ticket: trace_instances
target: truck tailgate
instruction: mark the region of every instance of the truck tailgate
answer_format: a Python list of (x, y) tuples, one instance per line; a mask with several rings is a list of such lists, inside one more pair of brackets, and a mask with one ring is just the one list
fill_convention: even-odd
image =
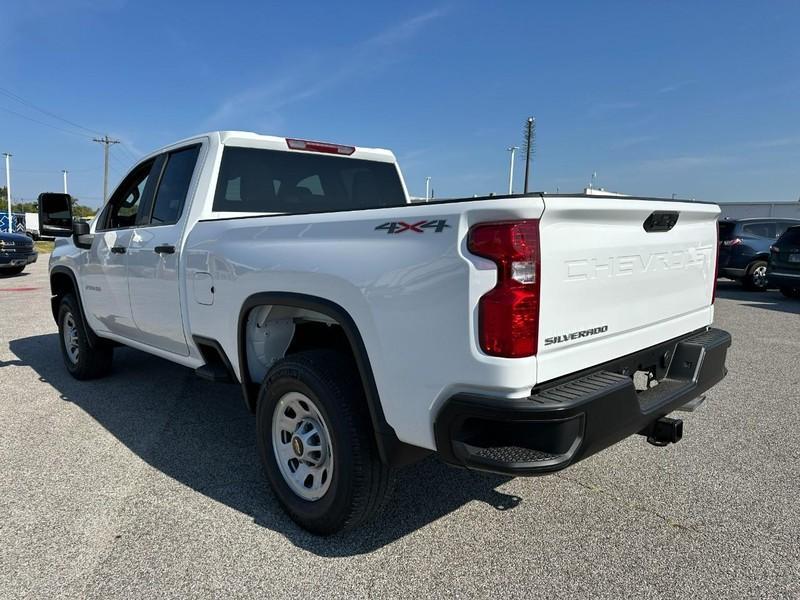
[[(540, 222), (541, 257), (541, 292), (538, 364), (538, 381), (545, 381), (608, 361), (708, 325), (713, 317), (712, 293), (715, 279), (717, 206), (712, 204), (597, 197), (544, 197), (545, 209)], [(678, 220), (669, 227), (676, 214)]]

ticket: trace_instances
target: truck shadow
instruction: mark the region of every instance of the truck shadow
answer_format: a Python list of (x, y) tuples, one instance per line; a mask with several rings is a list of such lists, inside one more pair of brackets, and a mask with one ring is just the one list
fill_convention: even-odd
[(9, 347), (19, 360), (14, 363), (31, 366), (41, 379), (59, 392), (60, 398), (81, 408), (140, 458), (163, 473), (205, 496), (251, 516), (255, 523), (280, 533), (297, 546), (321, 556), (336, 557), (367, 553), (391, 543), (477, 499), (498, 510), (508, 510), (518, 505), (521, 499), (496, 491), (496, 487), (506, 482), (508, 478), (484, 475), (449, 467), (433, 457), (399, 470), (394, 491), (383, 513), (372, 522), (352, 533), (323, 538), (309, 534), (294, 524), (281, 509), (262, 474), (255, 443), (255, 420), (244, 405), (238, 386), (210, 383), (199, 379), (190, 370), (138, 351), (126, 348), (115, 349), (114, 372), (105, 379), (86, 382), (75, 381), (64, 368), (56, 333), (12, 340)]
[(761, 292), (745, 290), (738, 282), (722, 280), (719, 280), (717, 286), (717, 297), (732, 300), (741, 303), (745, 306), (793, 314), (800, 314), (800, 299), (788, 298), (784, 297), (777, 289), (771, 289)]

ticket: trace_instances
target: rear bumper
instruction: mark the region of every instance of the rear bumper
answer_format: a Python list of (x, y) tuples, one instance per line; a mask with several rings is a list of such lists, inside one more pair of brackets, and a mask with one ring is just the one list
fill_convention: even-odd
[[(708, 329), (667, 342), (601, 366), (588, 372), (582, 372), (535, 390), (529, 398), (506, 399), (466, 394), (455, 395), (447, 401), (438, 415), (434, 428), (438, 452), (448, 463), (472, 469), (512, 475), (537, 475), (560, 470), (610, 446), (631, 435), (645, 430), (659, 418), (686, 404), (720, 381), (726, 375), (725, 360), (731, 338), (727, 331)], [(660, 383), (647, 391), (637, 392), (630, 373), (653, 368)]]

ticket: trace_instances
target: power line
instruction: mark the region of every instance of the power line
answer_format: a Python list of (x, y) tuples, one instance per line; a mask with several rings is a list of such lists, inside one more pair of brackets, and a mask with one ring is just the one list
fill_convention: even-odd
[(69, 130), (47, 123), (17, 112), (2, 106), (0, 106), (0, 109), (16, 116), (30, 121), (53, 129), (79, 137), (85, 139), (90, 139), (87, 135), (83, 134), (73, 131)]
[[(16, 174), (21, 172), (26, 173), (47, 174), (60, 173), (63, 169), (21, 169), (15, 168), (14, 171)], [(100, 168), (84, 168), (80, 169), (67, 169), (71, 173), (80, 173), (97, 172)], [(0, 164), (0, 171), (4, 171), (6, 169)]]
[(125, 142), (121, 142), (120, 147), (120, 148), (128, 154), (133, 162), (135, 162), (139, 160), (139, 156), (136, 155), (133, 151), (129, 149)]
[(40, 112), (74, 127), (85, 131), (91, 134), (103, 135), (100, 132), (87, 128), (74, 122), (59, 116), (47, 110), (37, 106), (9, 90), (0, 87), (0, 93), (6, 96)]

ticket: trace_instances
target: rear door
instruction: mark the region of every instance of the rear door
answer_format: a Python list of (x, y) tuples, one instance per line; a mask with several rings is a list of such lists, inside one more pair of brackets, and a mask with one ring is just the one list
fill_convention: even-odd
[(708, 324), (711, 320), (716, 256), (716, 221), (719, 209), (716, 205), (599, 197), (545, 197), (545, 210), (540, 222), (541, 258), (541, 298), (538, 361), (541, 381), (595, 365), (673, 338)]
[(174, 353), (186, 356), (189, 352), (182, 320), (179, 271), (182, 233), (186, 220), (185, 206), (198, 160), (200, 143), (162, 154), (156, 162), (157, 182), (151, 205), (145, 209), (132, 233), (128, 253), (128, 285), (132, 317), (136, 327), (134, 338), (142, 343)]
[(93, 329), (113, 333), (130, 339), (136, 331), (131, 312), (127, 278), (128, 249), (137, 219), (143, 206), (147, 204), (153, 192), (154, 180), (152, 173), (155, 160), (148, 160), (137, 166), (120, 184), (114, 192), (95, 223), (92, 245), (79, 268), (84, 306)]

